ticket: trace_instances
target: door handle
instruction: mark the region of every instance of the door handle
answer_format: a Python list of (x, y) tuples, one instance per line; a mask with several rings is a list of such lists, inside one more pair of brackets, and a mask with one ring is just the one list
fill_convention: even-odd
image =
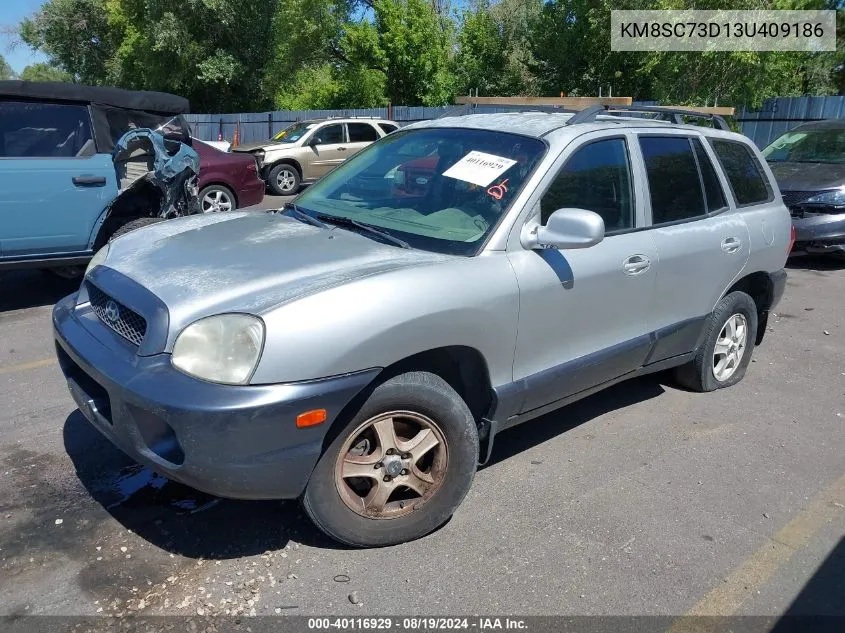
[(77, 176), (72, 178), (73, 184), (77, 186), (106, 186), (106, 178), (101, 176), (94, 176), (84, 175), (82, 176)]
[(346, 151), (347, 148), (345, 147), (338, 147), (337, 150), (340, 151)]
[(632, 255), (623, 261), (623, 269), (626, 275), (637, 275), (646, 271), (650, 266), (650, 261), (645, 255)]
[(735, 253), (741, 248), (742, 244), (740, 240), (734, 237), (729, 237), (722, 240), (721, 244), (721, 248), (724, 252), (729, 253)]

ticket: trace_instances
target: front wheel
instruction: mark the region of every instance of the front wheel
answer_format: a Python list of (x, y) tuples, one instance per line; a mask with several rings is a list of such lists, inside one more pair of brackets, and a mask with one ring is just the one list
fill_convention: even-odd
[(750, 362), (757, 334), (758, 316), (756, 306), (752, 298), (744, 292), (736, 291), (724, 297), (717, 306), (710, 317), (704, 340), (692, 362), (676, 369), (676, 380), (683, 386), (696, 391), (706, 392), (734, 385), (742, 379)]
[(305, 510), (316, 526), (333, 539), (349, 545), (363, 547), (392, 545), (422, 537), (446, 522), (461, 502), (471, 486), (478, 459), (477, 427), (465, 402), (441, 377), (426, 372), (410, 372), (391, 378), (376, 388), (353, 418), (331, 443), (320, 459), (307, 486), (302, 502)]
[(285, 196), (294, 195), (299, 190), (301, 179), (298, 170), (290, 164), (280, 164), (273, 167), (268, 174), (268, 185), (275, 195)]
[(237, 203), (233, 192), (227, 187), (220, 185), (209, 185), (202, 190), (199, 194), (200, 205), (202, 213), (211, 213), (231, 211), (237, 209)]

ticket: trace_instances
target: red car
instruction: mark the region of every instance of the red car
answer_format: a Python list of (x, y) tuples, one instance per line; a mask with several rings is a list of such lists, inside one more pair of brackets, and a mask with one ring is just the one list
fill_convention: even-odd
[(264, 199), (265, 183), (259, 177), (256, 163), (252, 155), (224, 152), (193, 138), (192, 146), (200, 156), (200, 171), (198, 180), (200, 202), (203, 213), (226, 211), (258, 204)]

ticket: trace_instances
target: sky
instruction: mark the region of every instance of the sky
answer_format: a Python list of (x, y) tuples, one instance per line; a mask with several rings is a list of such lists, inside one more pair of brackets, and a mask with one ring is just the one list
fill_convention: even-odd
[[(19, 73), (26, 65), (45, 60), (44, 56), (38, 53), (34, 53), (30, 48), (20, 42), (15, 48), (11, 45), (16, 41), (15, 37), (0, 33), (0, 53), (14, 70)], [(44, 0), (0, 0), (0, 28), (4, 29), (15, 26), (25, 17), (32, 14), (43, 4)]]

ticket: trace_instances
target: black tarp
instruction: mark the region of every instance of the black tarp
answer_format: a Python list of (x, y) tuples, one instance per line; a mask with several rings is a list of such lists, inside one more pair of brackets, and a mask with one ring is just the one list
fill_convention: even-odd
[(0, 98), (9, 98), (29, 100), (42, 100), (96, 104), (125, 109), (172, 115), (189, 113), (189, 100), (167, 93), (148, 91), (133, 91), (116, 88), (96, 86), (89, 86), (60, 82), (35, 82), (16, 80), (0, 81)]

